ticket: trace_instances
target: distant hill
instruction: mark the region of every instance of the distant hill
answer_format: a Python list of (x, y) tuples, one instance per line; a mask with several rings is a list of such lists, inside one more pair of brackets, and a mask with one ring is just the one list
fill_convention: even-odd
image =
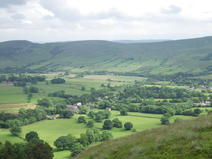
[(0, 71), (18, 70), (45, 71), (63, 71), (82, 72), (89, 71), (87, 72), (98, 71), (123, 72), (133, 72), (143, 74), (172, 74), (180, 72), (191, 73), (203, 73), (210, 74), (212, 71), (212, 37), (206, 37), (202, 38), (161, 42), (147, 43), (121, 43), (97, 40), (85, 41), (63, 42), (38, 44), (27, 41), (9, 41), (0, 43)]
[(158, 128), (151, 129), (118, 139), (113, 140), (94, 146), (83, 152), (76, 159), (207, 159), (212, 158), (212, 115), (207, 116), (202, 116), (197, 119), (185, 121)]
[(150, 43), (159, 42), (170, 41), (172, 40), (164, 39), (156, 39), (152, 40), (154, 39), (150, 40), (152, 39), (149, 39), (145, 40), (115, 40), (111, 42), (125, 43)]

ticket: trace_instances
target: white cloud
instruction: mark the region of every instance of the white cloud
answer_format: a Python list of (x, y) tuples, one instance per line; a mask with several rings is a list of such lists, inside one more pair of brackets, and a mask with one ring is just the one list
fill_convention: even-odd
[(162, 9), (161, 12), (165, 14), (176, 14), (180, 13), (182, 9), (181, 8), (174, 5), (170, 5), (169, 8), (165, 9)]
[(27, 0), (1, 0), (0, 3), (0, 8), (3, 8), (15, 5), (21, 5), (25, 4)]
[(212, 31), (211, 27), (212, 23), (212, 17), (211, 0), (156, 0), (102, 0), (21, 0), (0, 0), (0, 41), (15, 39), (25, 39), (35, 41), (59, 41), (72, 40), (95, 39), (106, 39), (110, 40), (117, 39), (154, 39), (163, 38), (168, 39), (183, 38), (201, 36), (212, 35)]

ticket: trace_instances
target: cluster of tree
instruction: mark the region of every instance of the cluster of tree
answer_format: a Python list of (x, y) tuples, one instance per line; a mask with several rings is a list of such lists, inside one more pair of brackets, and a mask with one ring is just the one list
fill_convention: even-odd
[(1, 113), (0, 116), (0, 128), (9, 128), (13, 126), (18, 127), (29, 124), (46, 119), (47, 114), (45, 110), (40, 108), (36, 108), (38, 109), (20, 109), (18, 114), (16, 115), (8, 113)]
[(207, 88), (210, 84), (211, 80), (209, 79), (191, 78), (193, 77), (202, 75), (206, 74), (204, 75), (208, 75), (203, 72), (202, 73), (196, 74), (182, 73), (178, 73), (170, 75), (153, 75), (149, 76), (151, 79), (163, 81), (169, 81), (178, 85), (186, 85), (192, 87), (197, 87), (201, 85), (205, 86)]
[(7, 113), (3, 112), (0, 112), (0, 128), (9, 128), (9, 124), (8, 121), (13, 120), (18, 118), (18, 115), (16, 114)]
[(79, 116), (77, 120), (79, 124), (80, 123), (86, 123), (86, 119), (85, 116)]
[(26, 139), (27, 143), (21, 143), (11, 144), (11, 143), (7, 141), (3, 144), (0, 143), (0, 158), (3, 159), (43, 159), (53, 159), (54, 155), (53, 154), (53, 150), (48, 143), (44, 142), (44, 141), (39, 139), (38, 134), (35, 132), (31, 132), (27, 134), (26, 135)]
[[(199, 115), (202, 111), (198, 108), (194, 109), (188, 109), (183, 111), (182, 114), (183, 115), (196, 116), (194, 117), (198, 116), (199, 116)], [(172, 113), (170, 112), (166, 112), (161, 118), (161, 124), (164, 125), (168, 125), (170, 122), (170, 117), (174, 115), (173, 111)], [(181, 121), (180, 120), (180, 119), (176, 119), (175, 122)]]
[[(170, 113), (178, 115), (183, 115), (183, 113), (184, 111), (193, 107), (194, 107), (193, 101), (191, 100), (185, 101), (187, 102), (177, 103), (172, 103), (167, 100), (165, 102), (164, 100), (160, 101), (156, 101), (155, 99), (151, 98), (149, 99), (143, 99), (138, 103), (130, 103), (134, 101), (129, 100), (131, 99), (127, 99), (120, 101), (114, 100), (113, 103), (110, 104), (112, 108), (112, 109), (121, 111), (120, 112), (120, 115), (127, 115), (127, 112), (137, 112), (148, 113), (161, 114)], [(105, 102), (101, 101), (103, 102), (101, 103), (107, 103)]]
[(185, 110), (181, 113), (184, 115), (193, 116), (199, 116), (199, 115), (202, 111), (198, 108), (194, 109), (191, 109)]
[(43, 111), (44, 109), (47, 114), (48, 115), (52, 115), (59, 114), (59, 117), (62, 118), (70, 118), (75, 114), (72, 111), (68, 110), (67, 109), (66, 104), (62, 102), (59, 103), (55, 105), (50, 99), (46, 98), (41, 98), (43, 99), (39, 99), (37, 102), (40, 107), (42, 107)]
[(77, 120), (78, 123), (82, 123), (87, 124), (85, 125), (89, 128), (93, 128), (94, 126), (94, 121), (92, 120), (87, 121), (85, 117), (86, 116), (79, 116)]
[(87, 133), (80, 134), (80, 136), (81, 137), (77, 138), (71, 135), (63, 136), (60, 137), (56, 139), (54, 143), (55, 147), (57, 147), (58, 150), (70, 150), (73, 157), (77, 155), (82, 151), (88, 146), (93, 143), (103, 141), (108, 140), (112, 138), (112, 134), (110, 132), (106, 131), (100, 132), (99, 130), (95, 129), (89, 129), (85, 132)]
[(125, 99), (130, 97), (133, 98), (137, 99), (139, 102), (139, 99), (151, 98), (168, 99), (174, 99), (185, 98), (198, 97), (202, 97), (203, 95), (202, 93), (193, 91), (189, 91), (185, 89), (174, 88), (164, 87), (154, 87), (156, 86), (149, 87), (145, 87), (135, 84), (136, 85), (129, 86), (122, 92), (119, 95), (119, 100)]
[(63, 78), (55, 78), (51, 80), (51, 83), (54, 84), (62, 84), (66, 82)]
[(28, 87), (26, 85), (23, 89), (23, 92), (28, 95), (27, 96), (28, 104), (30, 102), (33, 96), (33, 93), (38, 93), (39, 92), (39, 88), (32, 86)]
[(111, 112), (106, 110), (104, 111), (99, 111), (97, 112), (91, 111), (86, 115), (90, 118), (93, 119), (97, 122), (100, 122), (105, 119), (109, 119), (111, 115)]
[(65, 110), (61, 110), (59, 113), (59, 117), (62, 118), (70, 118), (74, 116), (74, 113), (71, 111)]
[(1, 75), (0, 78), (0, 82), (6, 81), (7, 82), (12, 82), (15, 86), (19, 86), (23, 87), (27, 85), (27, 83), (36, 84), (38, 82), (46, 81), (44, 80), (46, 79), (45, 76), (33, 76), (22, 74), (16, 75), (12, 74), (7, 76), (5, 75)]
[(52, 102), (50, 102), (52, 101), (47, 98), (41, 98), (43, 99), (39, 99), (37, 102), (38, 105), (42, 107), (49, 107), (53, 106)]
[(24, 89), (23, 90), (25, 94), (34, 93), (38, 93), (39, 92), (39, 88), (38, 88), (34, 86), (29, 86), (31, 87), (24, 87)]
[[(106, 130), (110, 130), (115, 127), (116, 128), (122, 128), (123, 126), (121, 121), (117, 118), (116, 118), (112, 120), (105, 120), (103, 124), (103, 129)], [(125, 130), (131, 130), (133, 128), (133, 124), (130, 122), (126, 122), (124, 125)]]
[(67, 104), (74, 104), (80, 102), (83, 104), (92, 103), (96, 102), (100, 99), (102, 99), (106, 97), (112, 97), (114, 93), (112, 92), (116, 90), (111, 91), (111, 90), (107, 88), (103, 89), (97, 90), (93, 88), (92, 87), (89, 94), (84, 94), (80, 96), (72, 95), (65, 93), (65, 91), (61, 90), (62, 91), (58, 91), (51, 93), (49, 93), (48, 96), (53, 97), (57, 97), (64, 98), (66, 100)]

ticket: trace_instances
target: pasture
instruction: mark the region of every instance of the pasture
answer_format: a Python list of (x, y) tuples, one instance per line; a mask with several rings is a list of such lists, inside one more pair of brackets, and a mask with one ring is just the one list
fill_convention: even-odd
[[(6, 140), (10, 141), (14, 143), (19, 142), (24, 142), (23, 138), (24, 138), (25, 134), (31, 131), (35, 131), (39, 134), (40, 138), (46, 141), (52, 146), (54, 147), (53, 143), (58, 137), (63, 136), (70, 134), (75, 135), (73, 136), (79, 137), (81, 133), (85, 133), (86, 129), (87, 129), (86, 125), (81, 123), (77, 123), (77, 119), (80, 115), (76, 114), (78, 115), (74, 115), (71, 119), (65, 119), (47, 120), (28, 125), (22, 127), (22, 131), (21, 138), (16, 137), (12, 136), (8, 130), (0, 130), (0, 140), (1, 142), (5, 142)], [(112, 114), (110, 119), (118, 118), (122, 121), (123, 125), (126, 122), (132, 122), (134, 131), (133, 130), (129, 131), (127, 131), (122, 128), (114, 128), (109, 131), (113, 134), (113, 138), (117, 138), (129, 135), (135, 132), (153, 128), (160, 126), (160, 117), (163, 115), (157, 114), (153, 114), (139, 113), (131, 112), (126, 116), (120, 116), (118, 111), (111, 111), (111, 115)], [(59, 159), (66, 158), (70, 155), (70, 152), (66, 151), (61, 151), (63, 152), (55, 152), (55, 159)], [(190, 119), (193, 117), (185, 116), (173, 116), (171, 120), (172, 122), (176, 118), (185, 119), (183, 120)], [(102, 129), (103, 122), (95, 122), (94, 127), (100, 130)], [(87, 120), (91, 120), (89, 119), (86, 117)]]
[(27, 103), (21, 103), (19, 104), (0, 104), (0, 112), (13, 113), (18, 113), (19, 109), (23, 108), (26, 109), (35, 109), (36, 107), (36, 105), (35, 104)]
[(0, 83), (0, 104), (10, 104), (25, 103), (27, 102), (27, 98), (25, 94), (23, 93), (23, 89), (21, 87), (17, 87), (10, 85), (9, 85), (5, 83)]
[[(129, 76), (125, 76), (105, 75), (89, 75), (82, 77), (78, 77), (73, 74), (67, 75), (60, 75), (52, 73), (53, 74), (35, 74), (38, 75), (45, 75), (47, 78), (47, 82), (38, 82), (37, 84), (31, 85), (39, 88), (39, 93), (33, 93), (32, 99), (31, 99), (30, 103), (36, 104), (38, 99), (45, 97), (47, 97), (49, 93), (52, 93), (58, 91), (64, 90), (67, 94), (76, 95), (88, 94), (89, 93), (91, 88), (100, 89), (102, 88), (102, 85), (106, 86), (109, 84), (112, 86), (117, 86), (129, 84), (133, 83), (136, 79), (136, 81), (142, 81), (146, 79), (142, 77)], [(2, 111), (5, 106), (5, 104), (19, 104), (27, 103), (27, 95), (23, 93), (23, 89), (22, 87), (18, 87), (4, 83), (0, 83), (0, 111)], [(61, 84), (51, 84), (50, 80), (57, 77), (61, 77), (65, 79), (67, 83)], [(5, 111), (10, 112), (17, 112), (20, 107), (20, 106), (15, 107), (13, 106), (14, 107), (10, 110), (8, 109)], [(35, 76), (34, 73), (33, 76)], [(84, 89), (81, 88), (84, 87)]]

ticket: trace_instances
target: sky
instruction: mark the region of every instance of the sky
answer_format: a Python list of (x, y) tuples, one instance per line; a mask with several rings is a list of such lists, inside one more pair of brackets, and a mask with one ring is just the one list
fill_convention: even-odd
[(79, 40), (131, 40), (154, 39), (182, 39), (208, 36), (212, 36), (212, 0), (0, 0), (0, 41), (15, 40), (28, 40), (36, 42), (70, 41)]

